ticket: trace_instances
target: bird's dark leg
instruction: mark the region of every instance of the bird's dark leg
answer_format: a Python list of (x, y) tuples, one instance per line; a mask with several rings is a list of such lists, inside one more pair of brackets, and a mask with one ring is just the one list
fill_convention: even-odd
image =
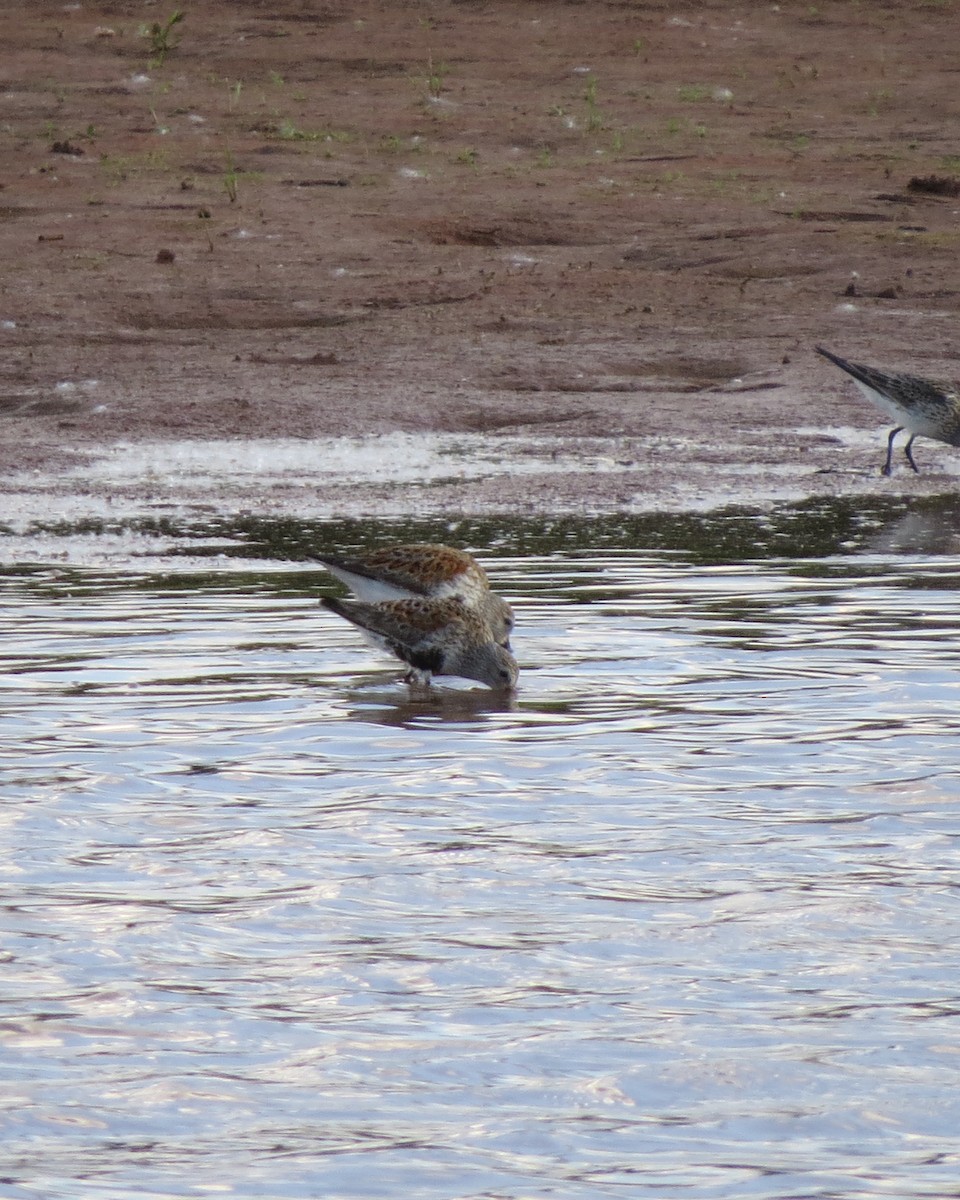
[[(903, 427), (895, 427), (889, 434), (886, 460), (881, 473), (885, 476), (890, 476), (892, 471), (892, 457), (895, 435), (903, 431)], [(912, 465), (912, 457), (910, 460)]]
[(415, 690), (429, 690), (431, 686), (431, 672), (412, 667), (402, 678), (402, 682), (408, 684)]
[(911, 448), (916, 435), (912, 435), (905, 446), (904, 452), (914, 472), (919, 474), (919, 470), (912, 456)]

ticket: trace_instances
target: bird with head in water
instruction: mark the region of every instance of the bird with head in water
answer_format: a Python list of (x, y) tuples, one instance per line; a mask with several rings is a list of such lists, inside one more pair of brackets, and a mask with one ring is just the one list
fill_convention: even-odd
[(354, 624), (378, 646), (387, 650), (409, 666), (407, 682), (429, 684), (433, 675), (458, 677), (478, 681), (493, 689), (508, 690), (515, 687), (519, 673), (517, 663), (511, 652), (497, 641), (485, 617), (456, 597), (434, 600), (418, 597), (371, 602), (322, 598), (324, 607)]

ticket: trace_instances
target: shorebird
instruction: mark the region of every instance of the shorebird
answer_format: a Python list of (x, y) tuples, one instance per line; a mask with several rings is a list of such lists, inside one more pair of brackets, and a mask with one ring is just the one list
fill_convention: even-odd
[(512, 689), (518, 680), (518, 666), (512, 654), (495, 640), (489, 625), (478, 610), (468, 607), (458, 598), (432, 600), (421, 597), (370, 602), (325, 598), (320, 601), (324, 607), (356, 625), (377, 645), (388, 650), (412, 669), (406, 677), (408, 682), (429, 684), (432, 675), (444, 675), (476, 680), (495, 689)]
[(400, 544), (349, 555), (323, 554), (315, 556), (318, 562), (349, 587), (360, 600), (373, 603), (397, 599), (424, 598), (434, 600), (457, 598), (468, 608), (476, 609), (489, 624), (494, 641), (507, 648), (514, 621), (512, 609), (501, 597), (491, 591), (487, 574), (477, 561), (467, 552), (440, 544)]
[(960, 447), (960, 385), (940, 380), (932, 380), (908, 374), (889, 372), (844, 359), (817, 345), (816, 351), (852, 376), (863, 394), (897, 423), (888, 436), (887, 453), (882, 475), (891, 475), (894, 440), (898, 433), (907, 430), (911, 434), (903, 450), (913, 472), (920, 473), (910, 449), (916, 437), (922, 436)]

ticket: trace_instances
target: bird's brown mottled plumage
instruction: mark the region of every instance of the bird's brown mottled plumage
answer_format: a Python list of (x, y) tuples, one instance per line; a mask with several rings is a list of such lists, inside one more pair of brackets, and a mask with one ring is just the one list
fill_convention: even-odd
[(488, 576), (480, 564), (466, 551), (439, 544), (422, 543), (394, 545), (348, 555), (332, 554), (317, 555), (317, 561), (349, 587), (360, 600), (370, 602), (421, 597), (435, 600), (459, 598), (467, 608), (475, 608), (484, 616), (490, 627), (494, 640), (507, 648), (513, 625), (513, 613), (508, 603), (490, 589)]
[(414, 678), (427, 683), (432, 675), (447, 675), (476, 680), (496, 689), (513, 688), (517, 682), (518, 668), (512, 653), (494, 640), (489, 624), (479, 611), (466, 605), (458, 598), (431, 600), (418, 597), (374, 602), (322, 598), (324, 607), (351, 622), (412, 668)]

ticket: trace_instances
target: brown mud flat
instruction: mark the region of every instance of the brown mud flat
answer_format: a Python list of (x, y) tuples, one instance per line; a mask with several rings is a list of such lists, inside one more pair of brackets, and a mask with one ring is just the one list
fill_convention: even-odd
[[(920, 494), (953, 490), (960, 453), (926, 441), (916, 447), (923, 474), (879, 479), (886, 426), (843, 376), (811, 352), (817, 341), (850, 358), (931, 375), (956, 375), (960, 282), (955, 3), (690, 4), (609, 2), (237, 3), (191, 5), (166, 39), (148, 36), (175, 8), (135, 3), (33, 6), (8, 27), (0, 99), (0, 244), (4, 271), (0, 307), (0, 463), (8, 517), (79, 513), (99, 505), (373, 513), (671, 509), (850, 493)], [(440, 437), (451, 469), (424, 482), (386, 469), (418, 449), (417, 436)], [(489, 470), (460, 470), (454, 436), (482, 446)], [(180, 468), (185, 443), (209, 442), (210, 472)], [(237, 442), (261, 446), (259, 469), (231, 470)], [(342, 439), (373, 437), (353, 478)], [(290, 443), (307, 442), (310, 455), (289, 472)]]

